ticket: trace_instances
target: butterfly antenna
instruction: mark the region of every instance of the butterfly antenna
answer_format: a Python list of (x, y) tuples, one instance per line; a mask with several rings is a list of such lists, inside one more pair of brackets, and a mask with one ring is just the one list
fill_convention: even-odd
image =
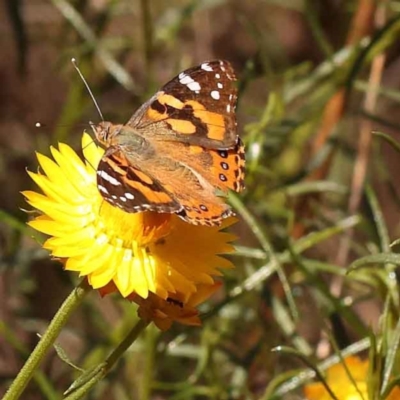
[(99, 106), (88, 84), (82, 73), (77, 65), (76, 59), (72, 57), (71, 61), (73, 65), (77, 71), (87, 89), (88, 92), (100, 116), (102, 121), (104, 121), (104, 118), (101, 111)]

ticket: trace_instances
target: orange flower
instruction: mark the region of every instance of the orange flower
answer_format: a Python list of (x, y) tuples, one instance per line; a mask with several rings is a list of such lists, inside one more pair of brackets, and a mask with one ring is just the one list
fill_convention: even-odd
[(201, 303), (208, 299), (221, 285), (220, 283), (215, 283), (211, 285), (204, 284), (197, 286), (197, 291), (191, 295), (185, 300), (185, 295), (179, 292), (172, 294), (166, 299), (162, 299), (155, 295), (150, 294), (148, 298), (144, 299), (137, 295), (133, 295), (129, 298), (139, 305), (138, 316), (146, 321), (152, 321), (161, 330), (166, 330), (170, 328), (173, 322), (177, 322), (186, 325), (197, 326), (201, 325), (201, 321), (198, 315), (198, 310), (195, 308)]

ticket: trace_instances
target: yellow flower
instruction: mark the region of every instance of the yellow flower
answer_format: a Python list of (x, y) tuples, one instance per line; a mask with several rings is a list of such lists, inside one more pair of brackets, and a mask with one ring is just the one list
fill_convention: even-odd
[[(355, 356), (350, 356), (345, 359), (346, 365), (353, 379), (351, 380), (343, 364), (339, 363), (334, 365), (327, 370), (326, 377), (326, 381), (338, 400), (368, 400), (368, 375), (369, 361), (367, 360), (362, 360)], [(307, 400), (332, 400), (332, 398), (321, 382), (317, 382), (305, 385), (304, 393)], [(395, 387), (386, 399), (387, 400), (393, 400), (400, 399), (400, 388)]]
[(200, 285), (214, 286), (214, 276), (221, 275), (220, 268), (233, 268), (231, 263), (219, 254), (233, 252), (231, 242), (235, 236), (220, 230), (232, 223), (232, 218), (221, 227), (196, 226), (186, 223), (174, 214), (162, 214), (150, 212), (134, 213), (127, 213), (105, 202), (97, 189), (96, 178), (96, 169), (104, 151), (93, 142), (89, 135), (85, 133), (82, 139), (84, 161), (66, 144), (59, 143), (59, 149), (51, 148), (53, 160), (41, 154), (36, 155), (43, 172), (28, 173), (41, 189), (43, 194), (32, 191), (23, 192), (29, 204), (40, 211), (42, 214), (29, 223), (31, 227), (50, 236), (43, 245), (54, 257), (65, 259), (65, 270), (78, 271), (79, 275), (87, 277), (89, 284), (97, 290), (112, 284), (125, 298), (133, 293), (145, 300), (151, 293), (165, 300), (177, 294), (181, 302), (185, 304), (196, 294)]

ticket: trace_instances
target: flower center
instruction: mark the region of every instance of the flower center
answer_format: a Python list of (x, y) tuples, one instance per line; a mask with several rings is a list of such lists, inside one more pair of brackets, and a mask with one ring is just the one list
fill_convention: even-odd
[(99, 212), (100, 217), (98, 229), (109, 238), (109, 242), (114, 244), (118, 247), (132, 248), (132, 242), (135, 241), (140, 246), (145, 246), (158, 240), (168, 235), (173, 227), (171, 221), (172, 215), (153, 212), (148, 211), (135, 213), (127, 213), (116, 207), (112, 206), (106, 202), (102, 201)]

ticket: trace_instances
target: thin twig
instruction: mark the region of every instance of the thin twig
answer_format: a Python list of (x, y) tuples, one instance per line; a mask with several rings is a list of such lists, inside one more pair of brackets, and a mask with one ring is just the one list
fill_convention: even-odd
[[(315, 137), (311, 147), (311, 157), (316, 155), (326, 143), (332, 134), (335, 127), (344, 114), (348, 93), (345, 87), (340, 87), (327, 103), (324, 109), (318, 133)], [(349, 32), (346, 41), (346, 46), (351, 46), (360, 42), (370, 30), (372, 17), (376, 6), (374, 0), (359, 0), (358, 6), (353, 18)], [(304, 233), (304, 227), (301, 221), (311, 213), (308, 204), (308, 198), (305, 198), (298, 203), (296, 208), (299, 210), (299, 218), (292, 231), (292, 237), (296, 238), (301, 237)], [(323, 180), (327, 173), (334, 155), (334, 150), (332, 150), (325, 163), (308, 177), (308, 180)]]
[[(373, 123), (371, 119), (363, 118), (360, 124), (360, 134), (358, 144), (357, 158), (355, 163), (352, 180), (348, 209), (349, 214), (354, 214), (358, 209), (361, 200), (368, 167), (372, 137)], [(372, 61), (368, 83), (369, 87), (364, 100), (364, 109), (369, 113), (373, 113), (376, 106), (378, 94), (378, 88), (380, 84), (385, 63), (386, 58), (385, 53), (379, 53)], [(351, 239), (354, 233), (354, 229), (350, 229), (341, 240), (338, 253), (337, 264), (342, 266), (346, 265), (349, 253)], [(375, 25), (378, 29), (385, 24), (386, 18), (386, 4), (381, 4), (377, 9), (375, 15)], [(340, 294), (342, 287), (343, 280), (339, 278), (334, 280), (331, 288), (333, 293)]]

